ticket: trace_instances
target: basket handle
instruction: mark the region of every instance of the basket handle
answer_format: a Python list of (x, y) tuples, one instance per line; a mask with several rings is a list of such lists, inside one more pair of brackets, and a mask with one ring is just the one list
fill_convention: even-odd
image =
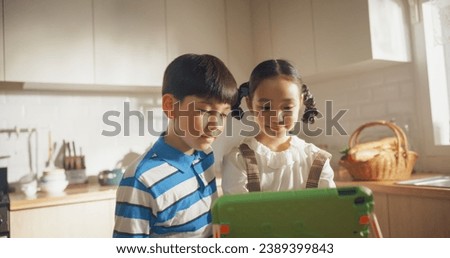
[(364, 124), (357, 128), (351, 136), (349, 140), (349, 146), (351, 149), (354, 145), (358, 144), (358, 138), (362, 130), (366, 128), (380, 125), (382, 126), (386, 126), (391, 129), (394, 133), (397, 139), (397, 153), (400, 153), (402, 146), (404, 151), (403, 153), (403, 157), (407, 157), (408, 153), (408, 149), (407, 148), (408, 144), (406, 136), (400, 127), (399, 127), (393, 123), (387, 121), (381, 120), (379, 121), (375, 121)]

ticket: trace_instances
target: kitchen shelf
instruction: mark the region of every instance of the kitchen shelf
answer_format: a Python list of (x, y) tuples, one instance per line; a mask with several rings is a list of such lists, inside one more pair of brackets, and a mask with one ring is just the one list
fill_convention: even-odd
[(49, 91), (72, 92), (88, 92), (113, 93), (160, 93), (162, 88), (159, 86), (151, 86), (115, 85), (109, 85), (75, 84), (46, 83), (20, 82), (0, 82), (0, 90), (7, 90), (30, 91)]

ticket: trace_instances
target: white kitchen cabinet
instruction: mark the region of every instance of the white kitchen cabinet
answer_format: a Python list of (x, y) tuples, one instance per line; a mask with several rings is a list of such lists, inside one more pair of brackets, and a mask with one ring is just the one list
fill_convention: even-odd
[(227, 65), (237, 81), (238, 85), (249, 80), (250, 75), (254, 65), (252, 32), (251, 15), (251, 9), (250, 0), (228, 0), (225, 2), (226, 6), (227, 35), (228, 51), (228, 60)]
[(255, 58), (256, 64), (268, 59), (285, 59), (291, 62), (299, 71), (302, 76), (314, 74), (317, 72), (316, 66), (312, 10), (312, 5), (311, 0), (252, 0), (252, 20), (254, 40)]
[(220, 58), (230, 69), (239, 83), (247, 80), (254, 65), (250, 1), (226, 0), (138, 0), (134, 1), (118, 0), (82, 0), (78, 1), (60, 0), (3, 0), (4, 26), (0, 26), (4, 31), (4, 40), (0, 44), (4, 44), (4, 58), (0, 55), (1, 64), (4, 60), (4, 68), (0, 70), (0, 80), (25, 82), (25, 88), (42, 89), (90, 89), (98, 90), (109, 89), (104, 85), (137, 86), (161, 86), (164, 71), (168, 63), (178, 56), (185, 53), (211, 54)]
[(92, 9), (92, 0), (79, 0), (75, 1), (69, 0), (4, 0), (4, 40), (5, 80), (10, 81), (70, 83), (93, 83), (94, 76)]
[(317, 72), (316, 67), (313, 24), (313, 17), (311, 0), (272, 0), (270, 3), (270, 19), (272, 24), (272, 28), (273, 55), (277, 58), (282, 58), (291, 61), (299, 71), (301, 75), (309, 75)]
[(400, 62), (407, 62), (411, 60), (407, 25), (403, 0), (252, 0), (252, 16), (256, 62), (271, 58), (283, 58), (291, 61), (306, 79), (324, 78), (382, 67)]
[[(4, 79), (4, 59), (3, 36), (3, 19), (0, 19), (0, 81), (3, 81)], [(3, 14), (3, 0), (0, 0), (0, 13)]]
[(35, 237), (44, 238), (73, 237), (81, 238), (97, 237), (108, 238), (112, 237), (114, 222), (114, 218), (115, 198), (108, 200), (101, 200), (53, 206), (27, 209), (11, 211), (10, 222), (11, 238), (31, 238)]
[(167, 16), (167, 24), (168, 58), (170, 62), (178, 56), (186, 53), (205, 54), (210, 54), (216, 56), (226, 63), (228, 63), (225, 11), (225, 2), (222, 0), (166, 0)]
[(238, 85), (248, 80), (254, 65), (252, 24), (250, 0), (166, 0), (167, 24), (167, 34), (168, 56), (169, 62), (180, 55), (187, 53), (206, 54), (210, 54), (219, 58), (225, 63), (232, 73), (237, 81)]
[(406, 62), (411, 61), (408, 31), (404, 5), (402, 0), (312, 0), (317, 72), (324, 72), (342, 68), (357, 69), (366, 65), (370, 68), (392, 64), (396, 62)]
[(167, 65), (166, 32), (165, 19), (165, 4), (164, 0), (94, 0), (94, 26), (95, 80), (95, 84), (111, 84), (141, 86), (161, 86), (162, 84), (164, 70)]
[(255, 66), (262, 61), (269, 59), (276, 58), (273, 54), (272, 39), (270, 17), (270, 0), (251, 0), (251, 11), (253, 40), (254, 52)]

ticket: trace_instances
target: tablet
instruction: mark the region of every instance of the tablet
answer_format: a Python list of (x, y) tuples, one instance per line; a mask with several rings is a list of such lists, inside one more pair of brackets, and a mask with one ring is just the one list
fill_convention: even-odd
[(301, 238), (320, 237), (326, 238), (349, 237), (369, 237), (369, 231), (370, 217), (374, 206), (372, 191), (366, 187), (358, 186), (356, 187), (345, 187), (321, 189), (310, 189), (282, 192), (253, 192), (244, 194), (226, 195), (219, 198), (215, 201), (212, 208), (213, 232), (213, 237), (272, 238), (280, 237), (285, 238), (297, 237)]

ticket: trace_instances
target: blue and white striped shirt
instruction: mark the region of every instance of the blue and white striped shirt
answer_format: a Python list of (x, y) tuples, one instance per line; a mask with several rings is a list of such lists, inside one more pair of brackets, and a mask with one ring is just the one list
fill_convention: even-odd
[(128, 167), (118, 188), (117, 193), (114, 230), (113, 237), (210, 237), (212, 233), (211, 224), (212, 220), (210, 210), (212, 202), (217, 198), (216, 182), (213, 170), (214, 157), (212, 151), (207, 152), (195, 151), (193, 155), (187, 155), (165, 143), (162, 135), (150, 150)]

